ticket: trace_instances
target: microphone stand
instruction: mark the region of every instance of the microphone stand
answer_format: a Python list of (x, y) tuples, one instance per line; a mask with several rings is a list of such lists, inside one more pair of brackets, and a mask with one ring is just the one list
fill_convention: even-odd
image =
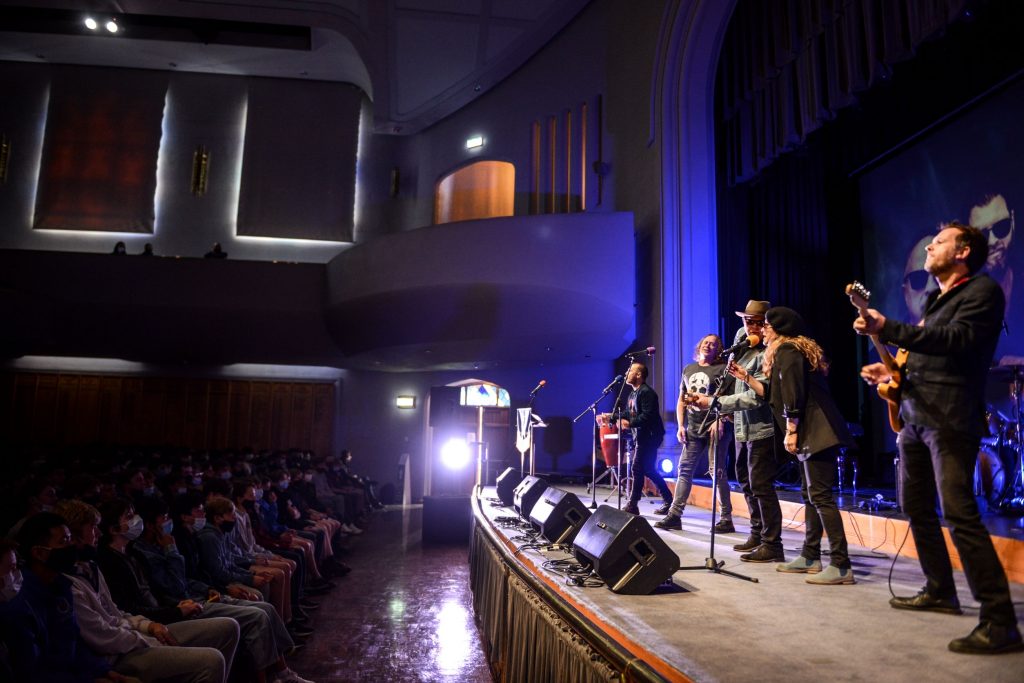
[[(621, 425), (621, 409), (620, 405), (622, 394), (627, 383), (624, 379), (620, 386), (619, 392), (616, 397), (612, 412), (612, 419), (619, 437), (617, 440), (617, 460), (616, 467), (617, 489), (618, 493), (617, 498), (617, 509), (621, 510), (622, 506), (622, 482), (621, 473), (623, 450), (623, 437)], [(632, 484), (632, 464), (630, 461), (627, 465), (627, 479), (631, 492)], [(633, 363), (633, 355), (628, 356), (630, 367)]]
[(596, 469), (597, 447), (599, 437), (599, 433), (597, 421), (597, 406), (611, 391), (610, 387), (603, 391), (599, 397), (573, 419), (573, 424), (589, 412), (593, 415), (592, 463), (592, 478), (590, 486), (592, 494), (592, 500), (589, 509), (597, 509), (596, 494)]
[(719, 400), (724, 390), (726, 383), (723, 377), (712, 396), (712, 400), (704, 419), (698, 429), (698, 433), (704, 433), (705, 428), (708, 428), (709, 442), (709, 463), (715, 463), (711, 468), (712, 479), (711, 492), (712, 497), (711, 520), (710, 553), (703, 565), (680, 567), (678, 571), (705, 570), (718, 574), (722, 574), (756, 583), (760, 582), (757, 578), (748, 576), (728, 570), (723, 569), (724, 561), (715, 560), (715, 529), (718, 499), (717, 478), (719, 470), (717, 458), (718, 436), (718, 429), (720, 417)]

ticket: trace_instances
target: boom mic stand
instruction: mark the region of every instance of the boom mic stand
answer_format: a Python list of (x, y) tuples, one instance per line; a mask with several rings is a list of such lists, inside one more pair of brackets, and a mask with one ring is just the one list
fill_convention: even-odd
[(724, 561), (718, 561), (715, 557), (715, 529), (718, 500), (717, 479), (719, 470), (717, 456), (719, 419), (719, 400), (726, 384), (723, 377), (714, 392), (707, 414), (698, 429), (698, 433), (704, 433), (704, 429), (708, 427), (709, 443), (708, 461), (715, 464), (711, 467), (712, 480), (711, 493), (712, 497), (711, 520), (710, 555), (706, 559), (704, 565), (682, 567), (677, 571), (705, 570), (718, 574), (722, 574), (756, 583), (760, 582), (757, 578), (748, 576), (732, 571), (723, 569)]
[(592, 466), (592, 478), (590, 487), (592, 494), (592, 501), (589, 507), (592, 509), (597, 509), (596, 492), (596, 468), (597, 446), (599, 435), (597, 420), (597, 406), (611, 391), (611, 385), (604, 390), (602, 394), (578, 415), (573, 420), (574, 424), (589, 412), (592, 414), (593, 420)]

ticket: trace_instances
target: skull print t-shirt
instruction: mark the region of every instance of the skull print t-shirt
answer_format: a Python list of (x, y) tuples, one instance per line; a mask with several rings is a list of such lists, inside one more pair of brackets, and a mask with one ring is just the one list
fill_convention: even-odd
[[(729, 378), (726, 372), (726, 367), (724, 363), (706, 366), (702, 366), (697, 363), (690, 363), (684, 367), (680, 387), (681, 392), (686, 391), (706, 395), (714, 393), (720, 382)], [(699, 409), (692, 405), (687, 407), (685, 417), (687, 437), (699, 438), (707, 435), (707, 425), (703, 431), (698, 431), (706, 415), (707, 411)]]

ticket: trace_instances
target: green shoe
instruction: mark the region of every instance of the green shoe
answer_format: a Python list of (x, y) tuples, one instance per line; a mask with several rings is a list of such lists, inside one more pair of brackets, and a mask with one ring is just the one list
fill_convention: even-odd
[(831, 585), (854, 584), (855, 579), (851, 568), (841, 569), (831, 564), (828, 568), (816, 575), (805, 579), (806, 583), (821, 585)]
[(802, 555), (787, 563), (776, 565), (776, 571), (786, 573), (799, 573), (816, 574), (822, 572), (822, 565), (820, 560), (810, 560)]

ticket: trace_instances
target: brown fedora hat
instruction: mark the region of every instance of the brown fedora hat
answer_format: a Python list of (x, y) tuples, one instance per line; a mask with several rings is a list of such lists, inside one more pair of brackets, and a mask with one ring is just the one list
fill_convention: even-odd
[(771, 306), (770, 302), (766, 301), (749, 300), (746, 305), (745, 309), (742, 311), (736, 311), (736, 315), (743, 317), (753, 317), (763, 319), (767, 311)]

